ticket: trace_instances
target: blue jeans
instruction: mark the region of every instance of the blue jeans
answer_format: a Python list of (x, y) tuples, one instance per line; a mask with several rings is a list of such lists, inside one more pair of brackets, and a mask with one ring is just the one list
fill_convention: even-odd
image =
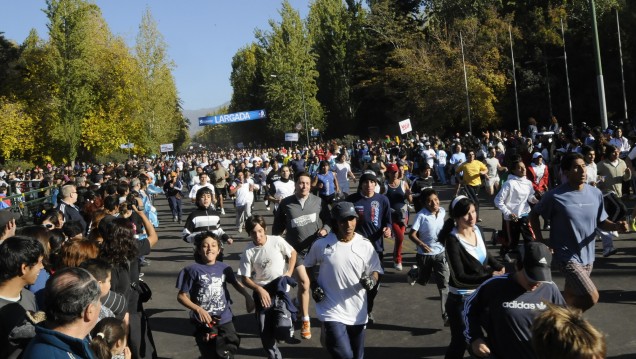
[(323, 322), (326, 347), (333, 359), (362, 359), (364, 355), (365, 325), (346, 325), (340, 322), (326, 321), (328, 322)]

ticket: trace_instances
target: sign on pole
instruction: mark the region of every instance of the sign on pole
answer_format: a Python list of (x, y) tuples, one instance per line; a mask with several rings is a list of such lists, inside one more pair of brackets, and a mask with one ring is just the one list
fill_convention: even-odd
[(173, 143), (169, 143), (167, 144), (161, 144), (160, 147), (160, 152), (172, 152), (173, 150)]
[(132, 143), (124, 143), (126, 144), (121, 144), (120, 147), (122, 149), (130, 149), (134, 148), (134, 144)]
[(399, 122), (399, 126), (400, 128), (401, 134), (405, 134), (412, 131), (412, 127), (411, 124), (410, 119), (406, 119), (404, 120)]
[(254, 120), (258, 120), (266, 118), (266, 112), (263, 108), (262, 110), (258, 110), (242, 112), (227, 114), (217, 115), (211, 116), (199, 117), (199, 126), (225, 124), (239, 122), (249, 121)]
[(297, 133), (285, 133), (285, 142), (298, 142), (299, 140), (299, 134)]

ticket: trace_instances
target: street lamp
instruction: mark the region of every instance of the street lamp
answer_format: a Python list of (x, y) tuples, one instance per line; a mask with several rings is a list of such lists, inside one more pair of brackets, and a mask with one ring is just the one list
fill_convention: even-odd
[[(307, 147), (310, 143), (309, 136), (309, 131), (307, 115), (306, 102), (305, 97), (304, 88), (301, 83), (300, 85), (300, 89), (303, 107), (304, 119), (304, 125), (306, 132)], [(296, 75), (293, 76), (294, 82), (298, 87), (298, 79)], [(278, 76), (277, 74), (270, 74), (270, 77), (275, 78), (279, 77)]]

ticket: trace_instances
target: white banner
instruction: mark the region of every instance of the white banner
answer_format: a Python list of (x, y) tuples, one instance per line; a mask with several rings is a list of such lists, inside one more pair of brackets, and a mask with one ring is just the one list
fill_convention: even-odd
[(173, 147), (173, 143), (170, 143), (166, 144), (161, 144), (160, 147), (160, 152), (170, 152), (174, 150)]
[(399, 122), (399, 126), (400, 128), (401, 134), (404, 134), (412, 131), (412, 127), (411, 124), (410, 119), (406, 119), (404, 120)]
[(285, 133), (285, 142), (298, 142), (299, 140), (299, 134), (297, 133)]

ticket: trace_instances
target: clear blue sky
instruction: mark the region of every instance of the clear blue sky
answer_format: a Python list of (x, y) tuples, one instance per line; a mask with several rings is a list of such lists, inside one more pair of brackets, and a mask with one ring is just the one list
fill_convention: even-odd
[[(190, 110), (213, 107), (223, 104), (231, 99), (232, 89), (229, 81), (232, 57), (238, 49), (254, 41), (254, 29), (269, 29), (268, 19), (280, 20), (279, 11), (282, 1), (276, 0), (188, 0), (184, 1), (168, 0), (95, 0), (112, 33), (122, 36), (131, 48), (134, 44), (142, 16), (148, 5), (168, 46), (169, 55), (176, 65), (174, 72), (179, 94), (184, 103), (184, 108)], [(1, 0), (0, 29), (6, 38), (22, 43), (32, 28), (36, 29), (40, 37), (49, 38), (46, 27), (47, 19), (42, 10), (45, 6), (45, 0)], [(289, 0), (290, 4), (299, 11), (302, 18), (307, 18), (309, 0)]]

